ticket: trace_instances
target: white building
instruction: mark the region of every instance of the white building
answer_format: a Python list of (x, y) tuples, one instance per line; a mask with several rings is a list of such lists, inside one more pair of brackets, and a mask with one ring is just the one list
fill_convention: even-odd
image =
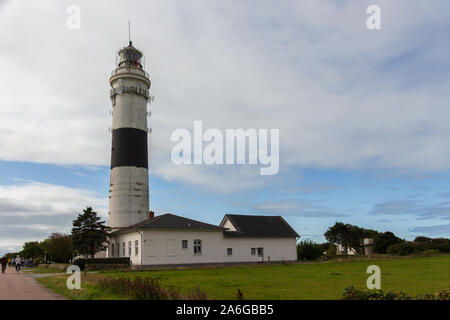
[(121, 229), (111, 233), (108, 257), (130, 257), (133, 267), (139, 267), (163, 265), (229, 264), (236, 263), (278, 261), (297, 261), (296, 241), (299, 236), (281, 216), (226, 215), (219, 226), (213, 225), (167, 213), (159, 216), (155, 216), (129, 227)]
[(336, 254), (339, 255), (356, 255), (357, 253), (357, 252), (354, 248), (350, 247), (345, 247), (340, 244), (337, 244), (336, 247)]

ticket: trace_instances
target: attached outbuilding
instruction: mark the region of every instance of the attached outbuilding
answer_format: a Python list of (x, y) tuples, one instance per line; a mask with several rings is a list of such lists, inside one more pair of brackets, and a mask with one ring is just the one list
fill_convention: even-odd
[(297, 261), (296, 243), (299, 236), (285, 220), (279, 216), (225, 215), (219, 226), (213, 225), (168, 213), (152, 217), (136, 224), (116, 231), (110, 234), (108, 257), (130, 257), (134, 267), (166, 265), (224, 264), (253, 262), (276, 261)]

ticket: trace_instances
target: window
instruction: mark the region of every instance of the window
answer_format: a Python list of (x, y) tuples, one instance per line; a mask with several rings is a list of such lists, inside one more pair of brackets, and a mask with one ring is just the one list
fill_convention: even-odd
[(118, 243), (116, 244), (117, 248), (117, 257), (120, 257), (120, 243)]
[(132, 243), (130, 240), (128, 243), (128, 256), (130, 256), (131, 258), (132, 252)]
[(232, 256), (232, 248), (227, 248), (227, 256)]
[(125, 242), (123, 242), (122, 245), (122, 254), (125, 258), (126, 254), (126, 251)]
[(194, 255), (201, 255), (202, 251), (202, 240), (196, 239), (198, 240), (194, 240)]
[(139, 252), (139, 242), (137, 239), (135, 242), (135, 255), (138, 256)]
[(111, 246), (111, 256), (114, 257), (114, 252), (115, 246), (114, 248), (114, 243), (112, 243)]
[(182, 240), (182, 249), (188, 249), (188, 240)]
[(256, 248), (251, 248), (251, 254), (252, 256), (256, 255)]

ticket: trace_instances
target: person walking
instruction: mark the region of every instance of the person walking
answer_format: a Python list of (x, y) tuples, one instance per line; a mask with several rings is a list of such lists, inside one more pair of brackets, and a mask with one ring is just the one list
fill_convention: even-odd
[(21, 264), (21, 259), (19, 255), (18, 254), (15, 260), (16, 266), (16, 272), (18, 273), (20, 272)]
[(12, 259), (13, 258), (8, 258), (8, 267), (11, 267)]
[(6, 270), (8, 260), (7, 259), (5, 256), (1, 258), (0, 260), (2, 272), (4, 275)]

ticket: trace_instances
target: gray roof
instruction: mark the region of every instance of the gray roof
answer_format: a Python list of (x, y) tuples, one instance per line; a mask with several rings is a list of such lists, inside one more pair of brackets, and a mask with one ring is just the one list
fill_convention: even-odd
[(254, 238), (258, 237), (265, 238), (295, 238), (299, 236), (291, 226), (280, 216), (266, 216), (244, 215), (226, 214), (222, 222), (227, 218), (235, 227), (237, 231), (225, 231), (223, 236), (231, 238)]
[(223, 231), (227, 229), (221, 227), (186, 218), (169, 213), (165, 213), (143, 221), (136, 224), (113, 232), (111, 235), (115, 235), (138, 230), (143, 229), (163, 229), (186, 230), (193, 230), (200, 231), (198, 230), (215, 231)]

